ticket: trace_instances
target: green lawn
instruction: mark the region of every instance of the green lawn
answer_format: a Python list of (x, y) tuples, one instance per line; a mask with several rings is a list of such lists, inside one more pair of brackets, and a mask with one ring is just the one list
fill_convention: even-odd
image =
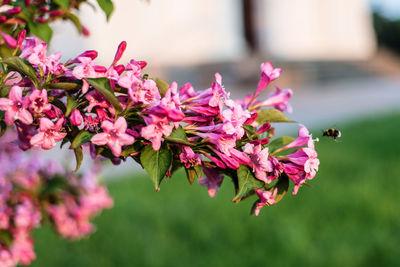
[(310, 183), (313, 187), (303, 187), (297, 196), (287, 195), (285, 199), (276, 206), (263, 209), (258, 217), (248, 215), (252, 200), (237, 204), (230, 202), (233, 195), (233, 187), (229, 180), (225, 180), (219, 193), (215, 199), (209, 199), (206, 189), (196, 184), (189, 186), (182, 173), (163, 183), (160, 192), (155, 193), (151, 183), (145, 176), (109, 182), (109, 188), (115, 200), (115, 207), (104, 212), (96, 221), (98, 229), (90, 238), (75, 242), (68, 242), (61, 239), (48, 228), (39, 229), (34, 235), (38, 259), (31, 266), (76, 266), (94, 267), (119, 266), (271, 266), (400, 266), (400, 148), (399, 137), (400, 115), (389, 115), (349, 124), (342, 128), (342, 137), (338, 143), (324, 138), (317, 146), (321, 163), (318, 175)]

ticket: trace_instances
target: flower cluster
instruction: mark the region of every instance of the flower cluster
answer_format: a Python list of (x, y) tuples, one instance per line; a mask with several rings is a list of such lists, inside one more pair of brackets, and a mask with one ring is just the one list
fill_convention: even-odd
[[(0, 6), (0, 44), (3, 48), (1, 54), (5, 57), (7, 48), (14, 49), (18, 47), (18, 43), (16, 39), (17, 34), (22, 30), (26, 30), (29, 35), (33, 34), (45, 41), (49, 42), (52, 35), (52, 30), (49, 25), (49, 23), (62, 19), (71, 21), (76, 27), (79, 33), (87, 37), (90, 33), (86, 27), (82, 25), (78, 16), (73, 13), (78, 10), (83, 3), (93, 4), (86, 0), (72, 1), (48, 0), (2, 0)], [(108, 18), (113, 11), (113, 5), (111, 1), (107, 1), (107, 5), (103, 3), (104, 1), (99, 0), (99, 5)]]
[[(273, 67), (269, 61), (261, 65), (261, 76), (255, 92), (241, 100), (232, 100), (224, 88), (221, 75), (217, 73), (214, 81), (208, 89), (196, 91), (189, 82), (180, 87), (176, 82), (169, 83), (144, 73), (146, 62), (133, 60), (124, 65), (118, 63), (126, 48), (125, 41), (119, 45), (113, 62), (108, 66), (97, 65), (94, 61), (98, 55), (96, 51), (90, 50), (65, 63), (60, 62), (61, 54), (47, 55), (47, 44), (35, 38), (28, 38), (23, 43), (20, 55), (2, 60), (4, 69), (0, 86), (4, 92), (0, 102), (5, 124), (15, 125), (18, 132), (19, 146), (23, 149), (34, 147), (51, 150), (58, 143), (70, 143), (70, 149), (74, 149), (78, 168), (83, 157), (82, 146), (89, 146), (93, 159), (102, 156), (110, 159), (116, 164), (130, 157), (142, 165), (158, 191), (164, 176), (169, 177), (181, 167), (185, 168), (190, 184), (198, 177), (201, 185), (207, 186), (211, 197), (215, 196), (223, 180), (228, 177), (232, 180), (236, 191), (233, 201), (237, 202), (254, 194), (258, 195), (253, 211), (257, 216), (262, 206), (276, 204), (288, 190), (290, 179), (294, 184), (293, 194), (297, 193), (300, 186), (316, 175), (319, 163), (312, 136), (302, 124), (297, 138), (285, 137), (275, 137), (271, 123), (280, 122), (294, 123), (282, 113), (292, 111), (289, 101), (293, 90), (277, 88), (264, 100), (258, 100), (261, 93), (281, 75), (281, 70)], [(65, 211), (56, 210), (53, 214), (61, 214)]]
[(97, 181), (96, 170), (86, 173), (82, 178), (67, 172), (55, 162), (42, 160), (39, 156), (29, 157), (18, 148), (14, 142), (16, 137), (14, 133), (10, 132), (0, 139), (0, 262), (0, 266), (11, 267), (18, 264), (29, 265), (35, 257), (33, 240), (31, 234), (33, 229), (39, 227), (42, 222), (48, 221), (52, 223), (59, 234), (65, 238), (72, 239), (80, 238), (92, 232), (95, 228), (89, 221), (103, 209), (111, 207), (113, 202), (104, 186), (99, 185)]

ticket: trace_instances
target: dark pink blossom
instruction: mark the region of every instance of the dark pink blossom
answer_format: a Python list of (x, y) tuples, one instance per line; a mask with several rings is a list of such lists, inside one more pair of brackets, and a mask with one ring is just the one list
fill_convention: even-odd
[(49, 111), (51, 108), (51, 104), (48, 103), (47, 92), (44, 88), (43, 90), (34, 90), (29, 96), (30, 101), (30, 105), (29, 107), (31, 111), (37, 114), (38, 114)]
[(203, 171), (205, 175), (205, 177), (200, 178), (198, 181), (199, 184), (203, 186), (207, 186), (208, 188), (208, 192), (210, 197), (215, 197), (218, 191), (218, 190), (222, 183), (223, 179), (223, 175), (222, 175), (214, 168), (203, 167)]
[(181, 162), (184, 163), (186, 168), (188, 168), (196, 166), (201, 164), (201, 160), (199, 154), (195, 153), (194, 152), (191, 148), (187, 146), (183, 146), (182, 148), (182, 152), (179, 157)]
[(273, 192), (269, 191), (264, 191), (261, 189), (256, 189), (255, 192), (259, 198), (259, 200), (256, 204), (256, 207), (254, 211), (255, 215), (258, 216), (260, 211), (262, 207), (266, 206), (270, 206), (275, 204), (277, 203), (275, 199), (278, 191), (276, 187)]

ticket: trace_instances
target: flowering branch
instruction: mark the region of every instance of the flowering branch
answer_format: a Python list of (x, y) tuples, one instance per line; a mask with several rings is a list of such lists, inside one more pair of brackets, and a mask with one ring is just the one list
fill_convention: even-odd
[(65, 63), (60, 63), (61, 53), (47, 56), (47, 44), (35, 38), (28, 38), (24, 42), (20, 56), (9, 57), (2, 60), (2, 67), (0, 108), (4, 125), (15, 125), (18, 132), (19, 146), (24, 150), (34, 147), (53, 149), (59, 141), (63, 146), (68, 142), (75, 153), (78, 169), (83, 157), (82, 147), (89, 146), (93, 158), (106, 157), (116, 164), (131, 157), (146, 170), (157, 192), (164, 177), (171, 177), (177, 169), (184, 167), (190, 184), (199, 177), (199, 183), (208, 187), (210, 196), (214, 197), (224, 178), (229, 176), (235, 187), (234, 203), (255, 194), (259, 197), (252, 210), (257, 216), (262, 206), (277, 204), (287, 192), (290, 179), (294, 184), (293, 194), (297, 193), (301, 185), (316, 175), (319, 163), (312, 138), (305, 126), (301, 126), (297, 138), (285, 137), (274, 138), (274, 129), (270, 124), (277, 122), (292, 122), (281, 112), (292, 111), (288, 101), (292, 94), (291, 90), (277, 88), (266, 100), (258, 101), (258, 95), (280, 76), (281, 70), (275, 68), (268, 62), (261, 65), (261, 77), (255, 93), (242, 100), (232, 100), (224, 89), (221, 76), (217, 74), (210, 88), (197, 91), (188, 83), (179, 88), (175, 81), (170, 84), (143, 73), (146, 62), (132, 60), (126, 65), (117, 64), (126, 48), (126, 42), (121, 42), (111, 66), (95, 65), (96, 51), (87, 51)]

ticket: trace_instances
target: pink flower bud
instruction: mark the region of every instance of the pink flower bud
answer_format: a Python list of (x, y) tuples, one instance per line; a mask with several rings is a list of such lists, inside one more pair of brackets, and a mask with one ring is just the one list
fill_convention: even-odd
[(123, 65), (118, 65), (114, 67), (114, 71), (115, 69), (120, 76), (125, 70), (125, 66)]
[(115, 65), (121, 58), (123, 54), (126, 49), (127, 44), (126, 41), (124, 41), (119, 44), (119, 45), (115, 56), (112, 65)]
[(103, 66), (96, 65), (93, 67), (95, 71), (101, 73), (105, 73), (107, 70), (107, 68)]
[(49, 14), (51, 17), (56, 17), (60, 16), (64, 14), (64, 11), (62, 10), (52, 10), (54, 11), (50, 11)]
[(75, 126), (80, 126), (82, 124), (83, 120), (83, 118), (80, 112), (76, 109), (75, 109), (71, 112), (70, 119), (71, 123)]
[(39, 17), (35, 20), (38, 22), (42, 24), (46, 23), (48, 21), (46, 19), (42, 17)]
[(257, 134), (261, 134), (267, 131), (271, 128), (271, 125), (268, 123), (263, 124), (257, 131)]
[(84, 26), (82, 26), (82, 34), (87, 37), (88, 36), (90, 36), (90, 33), (89, 29)]
[(17, 37), (17, 47), (21, 47), (22, 44), (25, 39), (26, 35), (26, 30), (24, 29), (20, 31)]
[(0, 34), (7, 46), (11, 48), (15, 48), (17, 45), (17, 41), (11, 36), (5, 33), (0, 31)]
[(4, 24), (2, 23), (6, 22), (7, 18), (4, 16), (0, 16), (0, 24)]
[(29, 0), (24, 0), (25, 3), (28, 8), (31, 4), (31, 1)]
[(48, 10), (47, 6), (43, 6), (39, 8), (39, 12), (42, 13), (44, 13), (48, 11)]
[(15, 15), (20, 13), (22, 9), (21, 7), (15, 7), (13, 8), (12, 8), (6, 11), (5, 13), (9, 15)]

